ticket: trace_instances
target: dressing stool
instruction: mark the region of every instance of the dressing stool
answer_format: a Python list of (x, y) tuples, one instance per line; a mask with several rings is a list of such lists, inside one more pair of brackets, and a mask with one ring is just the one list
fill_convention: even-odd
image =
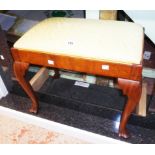
[(16, 42), (11, 50), (14, 61), (14, 73), (19, 83), (31, 99), (32, 103), (30, 110), (30, 112), (36, 113), (38, 109), (38, 100), (29, 82), (25, 80), (24, 76), (30, 64), (61, 69), (63, 69), (96, 75), (113, 77), (118, 79), (118, 85), (120, 89), (122, 89), (124, 95), (127, 95), (128, 99), (122, 114), (119, 129), (119, 136), (126, 138), (128, 137), (126, 126), (129, 117), (139, 102), (142, 89), (142, 59), (144, 39), (144, 34), (143, 29), (140, 25), (130, 22), (101, 20), (68, 18), (48, 18), (38, 23), (29, 30)]

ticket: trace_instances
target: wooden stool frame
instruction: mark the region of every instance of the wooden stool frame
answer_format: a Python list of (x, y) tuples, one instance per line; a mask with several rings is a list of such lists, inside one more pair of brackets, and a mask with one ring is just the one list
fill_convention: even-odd
[[(119, 136), (126, 138), (129, 136), (126, 127), (129, 117), (139, 102), (141, 94), (142, 88), (142, 64), (133, 64), (117, 63), (104, 61), (71, 56), (56, 54), (45, 53), (44, 51), (33, 51), (23, 50), (12, 48), (11, 51), (12, 51), (12, 55), (14, 59), (14, 64), (13, 66), (15, 75), (18, 81), (22, 88), (23, 88), (30, 98), (32, 102), (32, 105), (30, 109), (30, 112), (37, 113), (38, 109), (38, 100), (30, 84), (24, 77), (25, 74), (30, 64), (32, 64), (47, 67), (70, 70), (80, 72), (96, 75), (114, 77), (118, 79), (118, 84), (120, 89), (122, 89), (124, 95), (127, 95), (128, 99), (121, 117), (121, 120), (119, 128)], [(49, 59), (51, 63), (52, 62), (53, 63), (49, 64)]]

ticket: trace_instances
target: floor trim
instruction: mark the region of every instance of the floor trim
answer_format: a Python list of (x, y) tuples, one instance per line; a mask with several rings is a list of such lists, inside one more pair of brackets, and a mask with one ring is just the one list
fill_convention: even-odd
[(41, 118), (31, 115), (14, 110), (4, 107), (0, 106), (0, 113), (14, 118), (25, 122), (28, 123), (39, 126), (43, 128), (57, 132), (58, 132), (74, 137), (85, 141), (91, 143), (95, 143), (100, 144), (98, 143), (107, 144), (127, 144), (127, 142), (122, 142), (124, 141), (117, 140), (104, 136), (90, 132), (83, 130), (72, 127), (55, 122), (51, 121)]

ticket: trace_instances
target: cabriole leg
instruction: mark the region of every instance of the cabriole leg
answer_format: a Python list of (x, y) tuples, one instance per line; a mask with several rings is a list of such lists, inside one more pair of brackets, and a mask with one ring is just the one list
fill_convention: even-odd
[(119, 136), (122, 137), (127, 138), (129, 137), (126, 127), (129, 117), (136, 107), (136, 106), (139, 102), (141, 94), (142, 88), (141, 83), (140, 81), (136, 81), (124, 79), (118, 78), (118, 84), (119, 86), (122, 90), (124, 95), (127, 95), (128, 98), (127, 102), (125, 106), (125, 108), (122, 114), (121, 120), (119, 128)]
[(33, 113), (37, 113), (38, 107), (38, 102), (37, 97), (36, 97), (34, 92), (29, 82), (26, 81), (24, 77), (27, 70), (29, 66), (29, 64), (27, 63), (16, 61), (15, 61), (13, 65), (14, 73), (16, 77), (17, 80), (21, 86), (30, 98), (32, 102), (31, 108), (28, 110)]

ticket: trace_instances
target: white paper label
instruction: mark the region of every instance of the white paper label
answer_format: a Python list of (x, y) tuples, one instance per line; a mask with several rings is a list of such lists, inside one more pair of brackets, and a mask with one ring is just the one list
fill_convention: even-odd
[(48, 64), (54, 65), (54, 61), (52, 60), (48, 60)]
[(149, 51), (145, 51), (143, 55), (143, 57), (145, 60), (149, 60), (151, 56), (151, 52)]
[(90, 85), (91, 84), (79, 81), (76, 81), (74, 85), (83, 87), (88, 88)]
[(109, 65), (102, 65), (102, 70), (109, 70)]

